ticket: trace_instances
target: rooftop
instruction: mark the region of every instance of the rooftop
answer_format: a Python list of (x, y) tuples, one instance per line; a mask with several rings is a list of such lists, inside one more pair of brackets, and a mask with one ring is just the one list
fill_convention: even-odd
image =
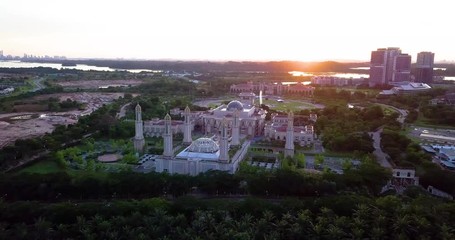
[(213, 153), (218, 151), (219, 150), (219, 146), (218, 145), (213, 139), (209, 138), (200, 138), (196, 140), (192, 142), (192, 143), (187, 149), (188, 151), (198, 153)]

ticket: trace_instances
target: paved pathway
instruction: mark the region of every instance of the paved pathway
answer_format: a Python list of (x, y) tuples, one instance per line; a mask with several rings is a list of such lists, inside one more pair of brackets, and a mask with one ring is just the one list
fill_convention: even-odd
[(45, 88), (45, 87), (42, 83), (44, 80), (44, 78), (37, 78), (33, 80), (33, 84), (35, 85), (33, 89), (29, 91), (34, 92), (35, 92)]
[(125, 116), (126, 114), (126, 107), (127, 107), (132, 103), (128, 103), (124, 105), (120, 108), (119, 114), (118, 112), (116, 117), (119, 119)]
[(370, 133), (371, 134), (374, 141), (373, 145), (375, 149), (373, 153), (376, 157), (379, 164), (383, 167), (388, 168), (392, 168), (392, 166), (390, 162), (388, 160), (388, 155), (382, 151), (380, 143), (381, 139), (380, 135), (381, 135), (383, 129), (381, 127), (378, 131)]

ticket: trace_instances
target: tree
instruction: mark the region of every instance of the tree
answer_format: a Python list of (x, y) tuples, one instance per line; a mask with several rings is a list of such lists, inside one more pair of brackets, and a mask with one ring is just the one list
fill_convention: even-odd
[(315, 156), (315, 164), (321, 166), (324, 164), (324, 160), (325, 160), (323, 155), (318, 154), (318, 155)]
[(342, 164), (342, 168), (344, 171), (349, 170), (352, 168), (352, 161), (349, 159), (344, 159)]
[(300, 168), (305, 168), (306, 166), (306, 164), (305, 155), (301, 153), (297, 153), (294, 157), (294, 159), (295, 159), (297, 163), (297, 167)]
[(133, 164), (137, 163), (138, 159), (136, 155), (132, 153), (131, 153), (124, 155), (122, 159), (122, 162), (129, 164)]
[(59, 151), (55, 153), (55, 158), (57, 163), (61, 168), (66, 169), (69, 165), (68, 161), (66, 160), (62, 151)]
[(95, 160), (91, 159), (87, 159), (86, 162), (86, 171), (93, 172), (95, 171), (95, 166), (96, 168), (95, 164), (96, 166)]

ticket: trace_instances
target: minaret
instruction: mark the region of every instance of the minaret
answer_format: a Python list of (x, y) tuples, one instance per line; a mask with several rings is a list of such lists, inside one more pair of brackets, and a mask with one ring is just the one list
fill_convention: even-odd
[(190, 110), (188, 106), (187, 105), (184, 111), (184, 136), (183, 143), (187, 145), (191, 144), (192, 143), (191, 130)]
[(143, 134), (143, 123), (141, 113), (141, 108), (139, 104), (138, 103), (135, 109), (136, 118), (135, 123), (135, 136), (133, 140), (134, 148), (136, 152), (141, 153), (143, 152), (144, 148), (145, 142)]
[(285, 155), (286, 156), (291, 156), (291, 158), (294, 154), (294, 130), (293, 121), (294, 115), (292, 111), (291, 110), (288, 114), (288, 123), (286, 133)]
[(228, 129), (227, 122), (225, 118), (223, 118), (221, 125), (221, 133), (220, 144), (219, 149), (220, 147), (220, 153), (219, 160), (223, 162), (227, 162), (229, 161), (228, 148)]
[(173, 156), (173, 138), (172, 131), (171, 126), (172, 128), (171, 118), (169, 114), (167, 114), (164, 119), (165, 123), (165, 130), (163, 135), (164, 141), (164, 147), (163, 156), (167, 158), (172, 158)]
[(233, 122), (232, 135), (231, 145), (236, 146), (240, 144), (240, 124), (239, 113), (237, 109), (235, 109), (234, 114)]

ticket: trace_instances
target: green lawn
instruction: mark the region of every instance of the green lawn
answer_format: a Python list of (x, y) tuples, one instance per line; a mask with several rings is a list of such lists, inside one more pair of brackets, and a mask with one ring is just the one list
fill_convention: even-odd
[(267, 105), (268, 106), (272, 109), (279, 111), (287, 111), (291, 110), (294, 111), (298, 111), (304, 109), (312, 109), (316, 108), (316, 106), (310, 103), (300, 101), (296, 100), (284, 100), (284, 102), (278, 102), (275, 100), (263, 100), (263, 104)]
[(374, 103), (374, 105), (376, 105), (380, 106), (383, 110), (385, 114), (385, 115), (389, 115), (395, 112), (398, 113), (399, 113), (396, 109), (390, 106), (384, 104), (378, 103)]
[(419, 111), (418, 119), (413, 123), (411, 124), (419, 127), (436, 128), (449, 129), (454, 130), (455, 128), (454, 126), (439, 124), (435, 124), (431, 123), (429, 119), (423, 116), (424, 115), (420, 112)]
[(61, 172), (62, 170), (57, 164), (56, 162), (48, 160), (44, 160), (32, 164), (20, 170), (19, 173), (37, 173), (44, 174), (48, 173)]

